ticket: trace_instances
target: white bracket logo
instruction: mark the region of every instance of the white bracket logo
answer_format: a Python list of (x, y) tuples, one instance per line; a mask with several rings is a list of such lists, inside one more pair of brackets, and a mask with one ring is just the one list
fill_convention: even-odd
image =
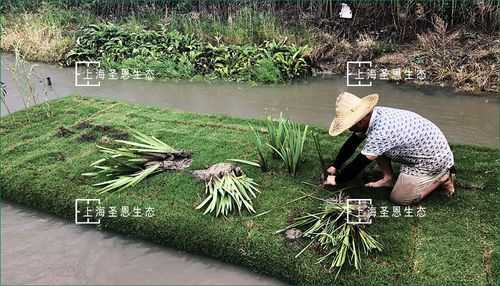
[[(75, 224), (100, 224), (100, 219), (95, 214), (95, 205), (100, 205), (100, 199), (75, 199)], [(82, 212), (84, 214), (79, 216)]]
[[(100, 67), (100, 62), (96, 61), (76, 61), (75, 64), (75, 87), (100, 87), (100, 81), (97, 80), (97, 73)], [(93, 73), (96, 75), (92, 78)]]
[[(370, 70), (372, 66), (372, 61), (347, 61), (347, 73), (346, 71), (347, 78), (347, 87), (358, 87), (365, 86), (372, 87), (372, 82), (370, 79)], [(354, 79), (350, 77), (355, 76)]]
[[(370, 224), (372, 223), (369, 211), (370, 207), (372, 204), (372, 199), (347, 199), (347, 223), (355, 225), (362, 224)], [(353, 209), (357, 209), (357, 214), (351, 214), (351, 205), (354, 205)]]

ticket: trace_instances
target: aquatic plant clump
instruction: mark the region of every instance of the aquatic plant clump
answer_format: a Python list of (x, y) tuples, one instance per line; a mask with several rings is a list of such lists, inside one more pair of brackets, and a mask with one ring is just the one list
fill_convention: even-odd
[(123, 147), (114, 148), (96, 145), (102, 153), (106, 156), (90, 165), (98, 171), (81, 174), (84, 176), (102, 176), (109, 179), (99, 183), (94, 184), (94, 186), (101, 186), (97, 193), (103, 193), (116, 191), (120, 191), (137, 184), (149, 176), (156, 173), (167, 170), (180, 170), (189, 167), (191, 163), (191, 153), (181, 150), (179, 151), (170, 146), (153, 136), (148, 136), (137, 131), (133, 131), (132, 136), (138, 141), (114, 140), (116, 143), (120, 143)]
[(267, 144), (283, 161), (288, 171), (292, 175), (296, 175), (297, 171), (302, 160), (302, 156), (304, 145), (307, 136), (308, 126), (306, 125), (303, 130), (300, 124), (291, 121), (280, 116), (280, 120), (275, 121), (268, 117), (268, 130), (270, 143)]
[(259, 159), (259, 166), (263, 172), (266, 172), (269, 168), (269, 166), (268, 161), (266, 157), (265, 146), (264, 141), (259, 133), (254, 127), (250, 126), (251, 129), (254, 135), (255, 140), (254, 140), (258, 155)]
[(222, 79), (240, 81), (251, 81), (269, 83), (286, 81), (304, 77), (310, 74), (312, 69), (308, 55), (310, 48), (287, 44), (283, 41), (268, 41), (260, 45), (229, 45), (221, 43), (214, 44), (198, 39), (192, 34), (182, 34), (177, 31), (134, 29), (114, 24), (97, 24), (84, 27), (79, 31), (76, 46), (66, 55), (65, 64), (72, 65), (75, 61), (88, 60), (98, 60), (104, 68), (127, 68), (143, 70), (149, 69), (153, 71), (155, 77), (172, 78), (191, 78), (195, 76), (201, 76), (210, 79)]
[(248, 212), (255, 213), (255, 211), (252, 205), (252, 199), (256, 198), (256, 193), (258, 193), (257, 184), (250, 178), (245, 175), (237, 176), (233, 174), (228, 174), (220, 178), (215, 177), (210, 179), (210, 181), (206, 183), (206, 191), (207, 197), (196, 209), (205, 208), (204, 214), (213, 213), (217, 216), (221, 215), (226, 216), (236, 209), (241, 216), (242, 209), (246, 209)]
[(266, 121), (266, 128), (262, 131), (267, 134), (267, 143), (264, 143), (265, 139), (261, 135), (253, 126), (249, 126), (254, 135), (254, 140), (258, 157), (258, 161), (252, 161), (237, 159), (231, 159), (231, 161), (245, 164), (261, 168), (264, 173), (269, 169), (269, 163), (266, 154), (266, 146), (270, 149), (274, 158), (281, 159), (286, 167), (289, 173), (295, 176), (302, 160), (302, 155), (304, 147), (305, 141), (307, 137), (308, 126), (306, 125), (302, 131), (301, 125), (286, 119), (281, 113), (279, 119), (273, 119), (272, 117), (268, 117)]
[(212, 166), (206, 170), (197, 170), (192, 174), (205, 182), (205, 192), (207, 196), (195, 209), (200, 209), (205, 208), (204, 214), (213, 213), (216, 217), (223, 214), (224, 218), (236, 209), (241, 216), (241, 211), (244, 209), (251, 213), (255, 213), (253, 206), (253, 200), (259, 192), (258, 185), (253, 179), (246, 176), (240, 168), (230, 163), (220, 163)]
[(354, 266), (356, 270), (361, 270), (361, 255), (374, 251), (382, 251), (383, 247), (372, 235), (367, 232), (365, 225), (348, 223), (347, 216), (349, 215), (352, 221), (362, 217), (367, 218), (368, 214), (366, 205), (362, 204), (346, 203), (346, 198), (340, 193), (338, 197), (326, 200), (322, 200), (323, 204), (319, 207), (319, 211), (296, 218), (294, 223), (291, 224), (284, 229), (277, 231), (279, 233), (292, 229), (298, 228), (303, 230), (303, 237), (311, 240), (296, 256), (300, 256), (305, 250), (312, 246), (316, 246), (323, 255), (318, 259), (318, 263), (328, 263), (330, 271), (336, 269), (338, 275), (346, 263)]
[(276, 149), (280, 149), (284, 142), (285, 138), (285, 125), (288, 124), (288, 119), (284, 118), (282, 113), (280, 113), (280, 117), (277, 119), (273, 119), (272, 117), (268, 117), (266, 122), (266, 126), (269, 138), (269, 145), (274, 148)]

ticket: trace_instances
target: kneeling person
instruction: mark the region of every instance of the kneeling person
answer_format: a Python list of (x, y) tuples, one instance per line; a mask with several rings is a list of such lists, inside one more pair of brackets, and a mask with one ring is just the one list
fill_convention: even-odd
[[(453, 180), (454, 162), (453, 154), (444, 135), (438, 127), (430, 121), (414, 112), (393, 108), (377, 106), (378, 94), (369, 95), (361, 99), (352, 94), (345, 92), (338, 96), (336, 103), (336, 115), (328, 131), (331, 136), (336, 136), (348, 129), (353, 133), (341, 148), (333, 165), (328, 168), (329, 175), (323, 185), (334, 185), (347, 182), (352, 179), (368, 165), (374, 159), (383, 172), (383, 178), (374, 182), (366, 183), (367, 187), (393, 187), (390, 198), (394, 203), (405, 205), (417, 203), (441, 186), (448, 196), (452, 196), (454, 192)], [(393, 186), (393, 173), (391, 161), (401, 163), (400, 175)], [(366, 140), (362, 150), (347, 166), (342, 166), (351, 157), (361, 143)]]

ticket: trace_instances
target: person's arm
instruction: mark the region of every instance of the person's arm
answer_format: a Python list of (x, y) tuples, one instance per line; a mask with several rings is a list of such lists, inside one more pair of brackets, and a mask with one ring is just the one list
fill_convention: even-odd
[(374, 160), (376, 159), (376, 156), (366, 156), (362, 154), (358, 154), (355, 159), (346, 166), (340, 170), (339, 174), (335, 177), (335, 182), (338, 184), (342, 184), (351, 180), (358, 174), (368, 165)]
[(353, 133), (346, 141), (341, 148), (333, 164), (333, 166), (337, 170), (341, 168), (344, 163), (353, 155), (357, 148), (364, 139), (364, 136), (357, 135), (356, 133)]

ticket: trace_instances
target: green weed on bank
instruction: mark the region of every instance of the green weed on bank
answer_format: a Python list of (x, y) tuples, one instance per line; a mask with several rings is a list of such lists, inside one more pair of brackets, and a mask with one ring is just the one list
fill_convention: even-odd
[(258, 45), (232, 45), (221, 43), (213, 44), (199, 39), (192, 34), (182, 34), (177, 31), (168, 31), (164, 29), (154, 30), (148, 30), (140, 28), (130, 28), (126, 26), (111, 24), (92, 25), (83, 28), (79, 31), (76, 46), (67, 54), (65, 62), (69, 66), (76, 61), (87, 60), (99, 60), (104, 67), (119, 69), (124, 68), (147, 69), (152, 70), (155, 77), (188, 79), (194, 76), (200, 76), (211, 79), (222, 79), (240, 81), (251, 81), (269, 83), (274, 83), (302, 78), (310, 74), (312, 69), (308, 56), (308, 48), (273, 41)]

